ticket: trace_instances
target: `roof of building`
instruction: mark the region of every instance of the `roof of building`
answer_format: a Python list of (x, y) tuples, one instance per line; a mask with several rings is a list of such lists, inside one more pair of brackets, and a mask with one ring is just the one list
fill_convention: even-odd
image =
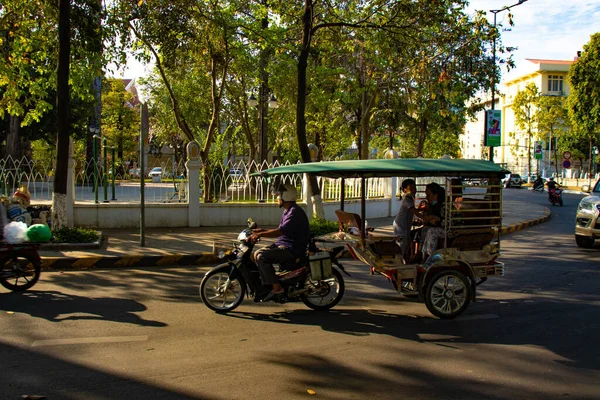
[(573, 60), (561, 60), (541, 59), (534, 59), (526, 58), (527, 61), (537, 64), (547, 63), (548, 64), (571, 64), (575, 61)]

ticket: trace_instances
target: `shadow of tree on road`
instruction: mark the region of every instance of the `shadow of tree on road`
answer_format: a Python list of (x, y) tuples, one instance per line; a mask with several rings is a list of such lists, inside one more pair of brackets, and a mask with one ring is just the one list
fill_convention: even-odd
[(143, 326), (163, 327), (168, 325), (158, 321), (146, 320), (134, 313), (145, 311), (147, 307), (136, 300), (104, 297), (98, 298), (80, 296), (53, 291), (38, 291), (33, 290), (23, 293), (0, 293), (0, 309), (27, 314), (33, 317), (42, 318), (54, 322), (59, 322), (69, 320), (102, 320), (133, 324)]

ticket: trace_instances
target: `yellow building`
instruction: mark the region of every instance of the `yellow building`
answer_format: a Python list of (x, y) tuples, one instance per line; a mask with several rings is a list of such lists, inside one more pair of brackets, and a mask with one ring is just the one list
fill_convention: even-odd
[[(533, 143), (528, 143), (527, 133), (516, 127), (512, 101), (518, 92), (525, 89), (530, 83), (535, 83), (538, 89), (542, 95), (567, 97), (570, 91), (567, 79), (569, 68), (574, 61), (566, 60), (553, 60), (527, 59), (529, 63), (519, 76), (503, 81), (499, 88), (499, 92), (495, 102), (495, 108), (502, 110), (501, 133), (501, 146), (494, 147), (494, 162), (503, 164), (514, 173), (519, 173), (524, 179), (530, 174), (539, 172), (549, 177), (554, 170), (551, 164), (549, 151), (544, 150), (543, 158), (539, 163), (533, 158), (531, 164), (532, 171), (528, 170), (529, 164), (527, 158), (529, 145), (531, 149), (531, 157), (534, 158)], [(486, 158), (487, 148), (483, 146), (484, 124), (484, 112), (482, 111), (476, 120), (466, 124), (464, 134), (460, 136), (461, 150), (464, 158)], [(535, 137), (544, 137), (544, 146), (546, 150), (550, 137), (536, 134), (532, 140), (536, 141)], [(489, 100), (485, 108), (490, 108)]]

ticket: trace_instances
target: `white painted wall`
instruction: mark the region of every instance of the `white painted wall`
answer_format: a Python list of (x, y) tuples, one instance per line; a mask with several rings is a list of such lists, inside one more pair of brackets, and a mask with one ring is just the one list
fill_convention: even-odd
[[(273, 203), (259, 203), (255, 204), (233, 203), (206, 204), (200, 203), (197, 224), (191, 226), (244, 226), (250, 217), (261, 226), (271, 226), (278, 225), (283, 210)], [(138, 228), (140, 224), (140, 203), (105, 203), (97, 204), (75, 203), (74, 208), (74, 226), (93, 227), (100, 229), (115, 228)], [(182, 203), (157, 204), (153, 203), (145, 205), (145, 227), (188, 227), (188, 204)], [(368, 200), (366, 208), (366, 219), (393, 216), (397, 212), (400, 202), (396, 199), (385, 198)], [(335, 210), (339, 209), (339, 202), (324, 202), (325, 219), (336, 221)], [(360, 214), (360, 200), (350, 200), (345, 203), (345, 211)], [(306, 203), (299, 204), (306, 210)]]

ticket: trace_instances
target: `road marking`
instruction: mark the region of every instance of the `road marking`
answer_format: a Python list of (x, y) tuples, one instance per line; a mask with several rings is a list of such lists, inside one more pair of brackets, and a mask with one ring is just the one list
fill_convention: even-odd
[(139, 336), (127, 336), (105, 337), (72, 338), (60, 339), (37, 340), (32, 343), (31, 347), (53, 346), (60, 345), (92, 344), (107, 343), (137, 342), (142, 341), (148, 341), (148, 335), (141, 335)]

